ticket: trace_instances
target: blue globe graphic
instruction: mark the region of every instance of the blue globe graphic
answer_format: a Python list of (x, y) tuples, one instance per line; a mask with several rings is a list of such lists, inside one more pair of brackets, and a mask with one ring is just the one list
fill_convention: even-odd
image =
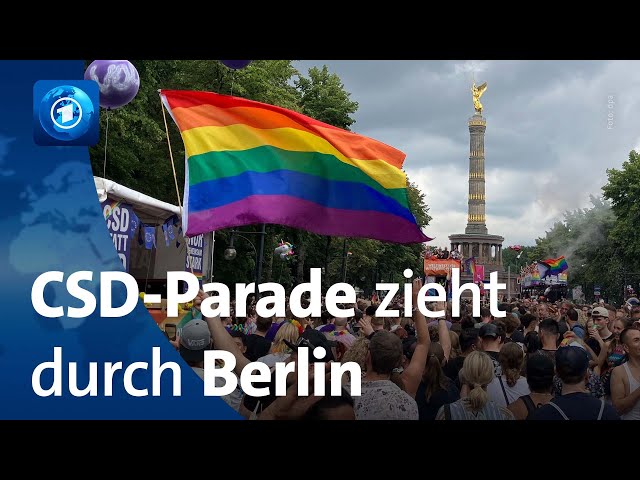
[(84, 91), (77, 87), (68, 85), (63, 85), (54, 88), (45, 94), (40, 103), (39, 116), (40, 123), (47, 134), (60, 141), (71, 141), (82, 137), (90, 128), (94, 119), (95, 112), (93, 104), (90, 98)]

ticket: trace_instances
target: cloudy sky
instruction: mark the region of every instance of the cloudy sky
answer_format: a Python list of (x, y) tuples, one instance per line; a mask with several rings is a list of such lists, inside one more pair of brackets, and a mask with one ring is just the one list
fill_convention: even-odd
[(488, 81), (488, 88), (481, 100), (487, 124), (485, 143), (486, 169), (487, 225), (490, 233), (505, 236), (505, 246), (516, 244), (530, 245), (559, 219), (564, 211), (588, 206), (590, 194), (599, 195), (606, 180), (606, 168), (619, 168), (632, 149), (640, 149), (640, 61), (340, 61), (321, 60), (295, 62), (302, 73), (312, 66), (328, 65), (330, 71), (339, 75), (352, 99), (360, 104), (351, 130), (387, 143), (406, 153), (405, 168), (409, 177), (425, 192), (433, 220), (425, 232), (435, 239), (431, 245), (448, 246), (448, 234), (464, 232), (467, 211), (469, 136), (467, 121), (474, 112), (470, 87), (474, 75), (478, 84)]

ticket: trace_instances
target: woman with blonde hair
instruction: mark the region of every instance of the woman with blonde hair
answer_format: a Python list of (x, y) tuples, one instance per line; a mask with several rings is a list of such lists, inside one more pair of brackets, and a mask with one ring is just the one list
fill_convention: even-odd
[(513, 414), (507, 409), (490, 400), (486, 390), (487, 386), (494, 379), (494, 368), (492, 359), (485, 352), (475, 351), (466, 356), (460, 375), (460, 381), (468, 388), (468, 393), (458, 401), (441, 407), (435, 420), (514, 420)]
[(285, 342), (285, 340), (294, 344), (297, 342), (300, 334), (298, 327), (291, 322), (285, 321), (280, 326), (276, 334), (270, 350), (268, 354), (258, 359), (257, 361), (264, 363), (271, 368), (275, 367), (276, 362), (283, 362), (289, 357), (292, 352)]

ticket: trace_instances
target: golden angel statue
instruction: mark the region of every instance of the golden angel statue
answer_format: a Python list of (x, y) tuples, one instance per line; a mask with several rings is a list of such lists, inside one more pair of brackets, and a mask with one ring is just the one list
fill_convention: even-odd
[(485, 82), (481, 85), (477, 87), (474, 81), (472, 88), (472, 91), (474, 107), (476, 112), (480, 114), (482, 113), (483, 106), (480, 102), (480, 98), (486, 90), (487, 86), (487, 82)]

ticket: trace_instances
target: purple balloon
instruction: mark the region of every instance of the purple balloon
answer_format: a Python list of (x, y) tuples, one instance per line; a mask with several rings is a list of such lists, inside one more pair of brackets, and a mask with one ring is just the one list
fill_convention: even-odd
[(252, 61), (253, 60), (221, 60), (222, 63), (229, 68), (236, 70), (238, 69), (242, 69), (248, 66)]
[(134, 65), (126, 60), (96, 60), (89, 65), (84, 74), (84, 79), (96, 81), (98, 83), (100, 91), (100, 104), (103, 108), (112, 109), (121, 107), (129, 103), (135, 97), (138, 92), (140, 84), (139, 74)]

